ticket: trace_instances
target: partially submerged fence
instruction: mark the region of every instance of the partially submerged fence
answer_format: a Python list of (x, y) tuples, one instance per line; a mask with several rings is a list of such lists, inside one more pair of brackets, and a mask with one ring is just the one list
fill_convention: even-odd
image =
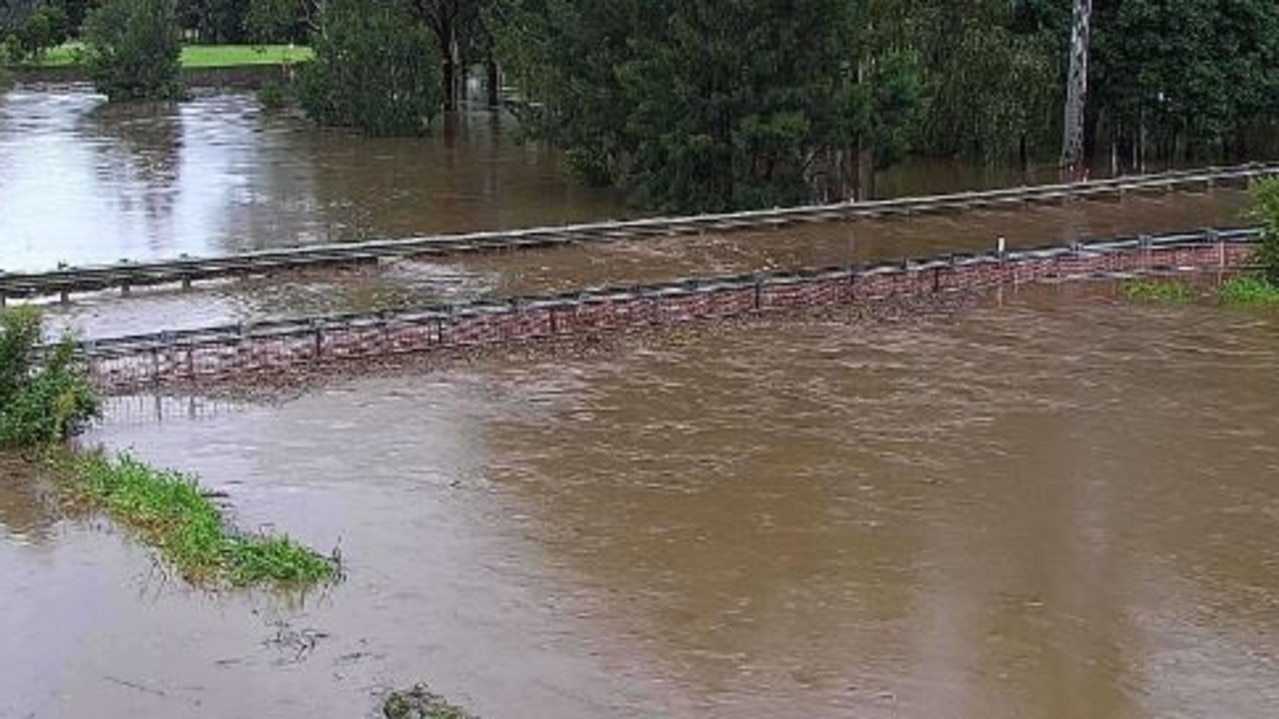
[(1046, 185), (867, 202), (835, 204), (685, 217), (659, 218), (520, 230), (449, 235), (259, 251), (217, 258), (187, 258), (150, 262), (130, 262), (90, 267), (68, 267), (41, 273), (0, 273), (0, 306), (7, 300), (57, 295), (67, 300), (72, 293), (168, 284), (190, 285), (194, 282), (221, 278), (258, 276), (301, 269), (372, 263), (387, 259), (602, 242), (698, 233), (772, 229), (803, 223), (817, 223), (896, 215), (1009, 206), (1113, 195), (1245, 183), (1255, 178), (1279, 175), (1279, 164), (1251, 164), (1230, 167), (1168, 172), (1079, 183)]
[(1243, 229), (1145, 236), (1013, 252), (957, 255), (871, 266), (849, 266), (801, 271), (699, 278), (651, 285), (597, 289), (574, 293), (476, 302), (370, 314), (350, 314), (114, 338), (86, 342), (80, 347), (96, 383), (104, 389), (121, 391), (155, 385), (223, 380), (257, 373), (283, 371), (312, 365), (422, 352), (560, 338), (844, 304), (871, 304), (889, 299), (921, 297), (1007, 285), (1140, 273), (1238, 268), (1246, 262), (1259, 232)]

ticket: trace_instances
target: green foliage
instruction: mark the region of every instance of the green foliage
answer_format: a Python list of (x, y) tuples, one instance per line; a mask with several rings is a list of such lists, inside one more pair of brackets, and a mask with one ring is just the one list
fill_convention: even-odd
[(252, 0), (176, 0), (177, 17), (182, 28), (192, 32), (196, 40), (202, 43), (227, 44), (237, 44), (246, 42), (250, 39), (249, 16), (251, 10)]
[(30, 447), (62, 441), (73, 435), (99, 414), (99, 400), (75, 356), (76, 344), (66, 337), (43, 357), (38, 356), (38, 348), (43, 335), (41, 317), (34, 310), (23, 308), (0, 312), (0, 447)]
[(288, 105), (293, 96), (293, 87), (287, 80), (269, 80), (263, 83), (257, 90), (257, 98), (264, 108), (268, 110), (278, 110)]
[(1194, 287), (1185, 282), (1177, 281), (1143, 280), (1135, 280), (1124, 284), (1121, 291), (1127, 299), (1139, 302), (1167, 304), (1179, 304), (1192, 302), (1198, 295)]
[(418, 685), (406, 691), (390, 693), (383, 701), (383, 716), (387, 719), (477, 719), (474, 715), (459, 707), (450, 703), (442, 697), (433, 693), (425, 685)]
[(17, 35), (12, 33), (6, 35), (0, 45), (0, 62), (7, 64), (17, 64), (22, 62), (25, 58), (25, 52), (22, 46), (22, 42)]
[(1279, 106), (1279, 4), (1271, 0), (1113, 0), (1096, 6), (1092, 89), (1097, 107), (1116, 127), (1116, 133), (1133, 141), (1139, 134), (1169, 157), (1177, 153), (1177, 145), (1211, 147), (1232, 139), (1245, 126), (1264, 114), (1273, 118)]
[(442, 106), (439, 59), (426, 33), (399, 3), (380, 0), (328, 0), (323, 10), (321, 31), (312, 39), (316, 59), (301, 68), (298, 86), (299, 102), (311, 118), (324, 125), (356, 128), (370, 135), (409, 135), (423, 133)]
[(1223, 283), (1219, 290), (1219, 298), (1225, 305), (1259, 305), (1270, 306), (1279, 305), (1279, 285), (1272, 282), (1263, 277), (1245, 275), (1232, 278)]
[(93, 506), (100, 508), (118, 522), (131, 528), (165, 557), (189, 582), (209, 586), (224, 584), (240, 587), (262, 584), (301, 586), (338, 578), (340, 569), (337, 559), (324, 557), (285, 537), (254, 536), (229, 530), (218, 508), (192, 477), (177, 472), (154, 469), (125, 454), (113, 459), (96, 452), (74, 458), (69, 468), (77, 493)]
[(834, 0), (794, 3), (787, 0), (744, 0), (727, 4), (710, 0), (616, 0), (600, 3), (524, 0), (507, 9), (496, 47), (533, 101), (523, 113), (535, 132), (565, 148), (575, 169), (586, 178), (627, 188), (639, 204), (669, 211), (703, 211), (795, 203), (846, 196), (855, 176), (858, 146), (890, 159), (905, 153), (907, 137), (902, 128), (911, 122), (920, 97), (917, 56), (910, 51), (862, 43), (857, 33), (855, 4)]
[(180, 33), (176, 20), (173, 0), (104, 0), (102, 4), (89, 12), (83, 32), (86, 49), (86, 64), (96, 87), (112, 101), (155, 100), (175, 100), (182, 96), (179, 59), (181, 54)]
[(1038, 17), (1022, 4), (1002, 0), (979, 0), (965, 13), (952, 8), (935, 10), (915, 32), (914, 39), (926, 51), (928, 60), (925, 72), (927, 107), (919, 127), (920, 145), (931, 153), (1005, 160), (1017, 151), (1032, 151), (1035, 146), (1056, 145), (1064, 74), (1065, 52), (1059, 27), (1045, 24), (1054, 20)]
[(1253, 261), (1258, 265), (1263, 275), (1270, 283), (1279, 285), (1279, 178), (1266, 178), (1256, 182), (1250, 187), (1251, 205), (1247, 213), (1249, 219), (1260, 224), (1262, 229), (1262, 234), (1259, 246), (1253, 257)]
[(10, 62), (17, 62), (29, 60), (40, 61), (48, 50), (61, 44), (69, 38), (71, 30), (70, 20), (65, 10), (58, 6), (43, 6), (38, 8), (28, 16), (22, 24), (17, 27), (11, 36), (12, 40), (6, 39), (6, 49)]

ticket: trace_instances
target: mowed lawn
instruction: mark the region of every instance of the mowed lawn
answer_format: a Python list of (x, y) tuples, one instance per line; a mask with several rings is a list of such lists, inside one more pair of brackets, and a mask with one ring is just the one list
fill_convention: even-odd
[[(305, 61), (314, 57), (311, 48), (304, 46), (272, 45), (263, 46), (241, 45), (189, 45), (182, 48), (181, 63), (184, 68), (218, 68)], [(38, 65), (46, 67), (56, 67), (73, 65), (79, 62), (83, 47), (80, 43), (68, 43), (49, 51)]]

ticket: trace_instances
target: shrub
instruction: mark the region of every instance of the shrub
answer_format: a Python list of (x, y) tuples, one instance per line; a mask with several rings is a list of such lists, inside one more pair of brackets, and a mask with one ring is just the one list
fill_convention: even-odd
[(1251, 220), (1261, 224), (1262, 233), (1260, 244), (1253, 257), (1265, 279), (1273, 285), (1279, 285), (1279, 178), (1267, 178), (1256, 182), (1250, 187), (1251, 203), (1247, 215)]
[(323, 125), (357, 128), (370, 135), (409, 135), (424, 132), (440, 109), (443, 97), (438, 56), (424, 29), (410, 17), (401, 5), (383, 0), (329, 0), (324, 7), (320, 31), (312, 40), (316, 59), (301, 68), (297, 97), (309, 117)]
[(293, 93), (293, 86), (286, 80), (271, 79), (264, 82), (256, 91), (257, 98), (265, 110), (278, 110), (288, 105)]
[(1271, 306), (1279, 304), (1279, 286), (1264, 277), (1249, 276), (1246, 275), (1232, 278), (1223, 283), (1219, 290), (1219, 298), (1224, 304), (1233, 305), (1262, 305)]
[(21, 39), (15, 34), (7, 34), (0, 45), (0, 63), (7, 64), (17, 64), (22, 62), (25, 57)]
[(85, 57), (89, 73), (96, 87), (112, 101), (151, 100), (172, 100), (181, 97), (180, 66), (180, 31), (176, 18), (174, 0), (106, 0), (87, 15), (83, 32), (86, 49)]
[(38, 348), (43, 335), (41, 317), (33, 310), (24, 308), (0, 313), (0, 446), (29, 447), (61, 441), (75, 434), (100, 413), (99, 400), (76, 357), (74, 341), (67, 336), (41, 358)]

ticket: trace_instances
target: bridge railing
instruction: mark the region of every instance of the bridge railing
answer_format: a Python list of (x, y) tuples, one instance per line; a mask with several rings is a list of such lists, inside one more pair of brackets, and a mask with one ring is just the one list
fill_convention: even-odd
[(37, 273), (0, 273), (0, 303), (7, 298), (27, 298), (161, 284), (184, 284), (218, 278), (267, 274), (311, 267), (372, 263), (383, 259), (613, 241), (714, 231), (757, 230), (807, 222), (825, 222), (895, 214), (908, 214), (974, 207), (986, 207), (1202, 185), (1226, 184), (1279, 174), (1279, 164), (1253, 163), (1230, 167), (1215, 167), (1065, 184), (1053, 184), (918, 197), (761, 210), (693, 216), (654, 218), (515, 230), (420, 237), (254, 251), (224, 257), (190, 258), (67, 268)]
[(98, 385), (117, 390), (172, 383), (214, 381), (263, 372), (285, 372), (312, 364), (596, 334), (817, 307), (935, 296), (996, 286), (1145, 272), (1238, 268), (1247, 262), (1258, 233), (1256, 229), (1223, 229), (1115, 239), (1002, 253), (958, 254), (900, 262), (697, 278), (645, 285), (589, 289), (578, 292), (520, 297), (372, 313), (331, 315), (135, 335), (84, 342), (80, 348)]

